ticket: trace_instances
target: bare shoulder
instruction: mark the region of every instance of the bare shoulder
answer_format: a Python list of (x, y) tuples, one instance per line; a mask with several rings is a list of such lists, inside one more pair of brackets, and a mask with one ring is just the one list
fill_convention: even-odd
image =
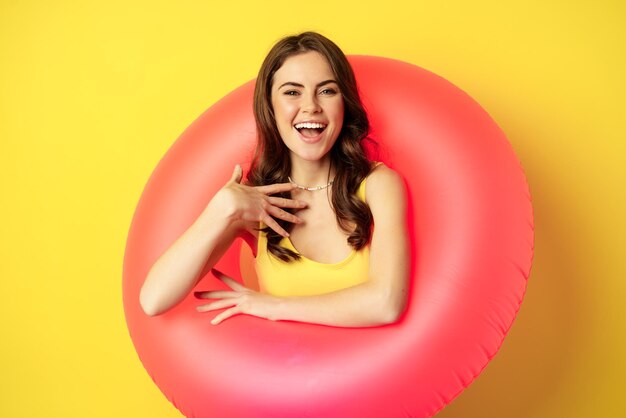
[(393, 205), (401, 209), (406, 203), (406, 188), (404, 180), (401, 175), (384, 164), (380, 164), (372, 170), (367, 180), (366, 187), (366, 201), (373, 211), (375, 208)]

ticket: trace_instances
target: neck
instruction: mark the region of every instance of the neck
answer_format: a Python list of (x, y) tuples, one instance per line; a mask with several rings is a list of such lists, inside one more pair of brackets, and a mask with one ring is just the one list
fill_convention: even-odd
[[(334, 179), (335, 173), (335, 168), (330, 166), (330, 157), (328, 156), (320, 161), (309, 161), (292, 158), (291, 165), (292, 164), (290, 178), (296, 183), (301, 186), (308, 187), (313, 187), (325, 185), (330, 181)], [(331, 168), (330, 174), (329, 172), (329, 168)]]

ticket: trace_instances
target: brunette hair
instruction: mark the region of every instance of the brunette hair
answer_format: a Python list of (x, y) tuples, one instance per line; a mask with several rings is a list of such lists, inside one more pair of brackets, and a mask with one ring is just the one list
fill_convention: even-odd
[[(257, 130), (258, 142), (247, 178), (247, 184), (254, 186), (287, 182), (291, 171), (291, 164), (288, 149), (281, 138), (276, 123), (271, 101), (271, 90), (275, 73), (289, 57), (311, 51), (316, 51), (326, 58), (334, 74), (344, 101), (344, 117), (342, 129), (330, 152), (331, 163), (336, 169), (331, 202), (339, 226), (349, 234), (347, 241), (356, 250), (363, 248), (369, 242), (371, 235), (372, 215), (368, 205), (355, 196), (359, 185), (371, 171), (371, 162), (367, 157), (363, 141), (368, 140), (369, 126), (368, 117), (360, 99), (354, 74), (346, 57), (337, 45), (325, 37), (315, 32), (305, 32), (298, 35), (285, 37), (275, 44), (264, 60), (257, 77), (254, 94), (254, 112)], [(267, 248), (270, 253), (284, 261), (298, 260), (300, 255), (279, 245), (282, 236), (267, 226), (262, 231), (267, 233)], [(277, 219), (278, 223), (287, 231), (294, 227), (292, 223)], [(289, 193), (283, 193), (282, 197), (289, 197)], [(350, 225), (356, 225), (354, 231)]]

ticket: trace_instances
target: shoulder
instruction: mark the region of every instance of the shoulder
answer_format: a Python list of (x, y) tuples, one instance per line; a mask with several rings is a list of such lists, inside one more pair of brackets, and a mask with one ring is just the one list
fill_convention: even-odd
[(407, 189), (403, 178), (399, 173), (383, 164), (379, 164), (369, 175), (365, 189), (365, 200), (370, 208), (376, 227), (379, 228), (385, 225), (395, 229), (398, 225), (404, 224), (407, 214)]
[[(374, 227), (371, 242), (371, 265), (374, 270), (384, 274), (390, 270), (402, 273), (402, 278), (407, 271), (401, 270), (406, 267), (405, 262), (409, 259), (408, 250), (409, 246), (408, 217), (407, 191), (403, 177), (393, 169), (380, 164), (371, 174), (367, 184), (366, 201), (372, 213)], [(397, 260), (397, 262), (392, 262), (390, 267), (390, 260)], [(373, 277), (379, 275), (374, 272)]]
[(367, 178), (366, 197), (367, 204), (371, 204), (381, 200), (385, 200), (394, 196), (401, 197), (406, 194), (405, 182), (401, 175), (394, 170), (382, 163), (377, 164)]

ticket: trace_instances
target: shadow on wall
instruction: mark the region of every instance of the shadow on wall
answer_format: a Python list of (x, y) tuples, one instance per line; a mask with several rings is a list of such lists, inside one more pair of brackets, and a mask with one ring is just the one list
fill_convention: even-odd
[[(584, 249), (576, 243), (583, 242), (586, 237), (580, 235), (587, 230), (580, 219), (574, 220), (563, 215), (572, 213), (568, 209), (576, 200), (574, 196), (564, 196), (568, 188), (560, 184), (549, 172), (554, 161), (541, 161), (536, 155), (524, 155), (524, 150), (515, 150), (523, 164), (532, 195), (535, 223), (535, 253), (526, 295), (518, 316), (503, 344), (500, 351), (476, 380), (449, 405), (438, 414), (436, 418), (527, 418), (553, 397), (554, 393), (571, 376), (569, 369), (575, 360), (575, 349), (585, 344), (586, 330), (584, 322), (590, 307), (585, 305), (585, 288)], [(542, 133), (513, 127), (510, 131), (509, 138), (513, 143), (524, 144), (523, 138), (542, 138)]]

